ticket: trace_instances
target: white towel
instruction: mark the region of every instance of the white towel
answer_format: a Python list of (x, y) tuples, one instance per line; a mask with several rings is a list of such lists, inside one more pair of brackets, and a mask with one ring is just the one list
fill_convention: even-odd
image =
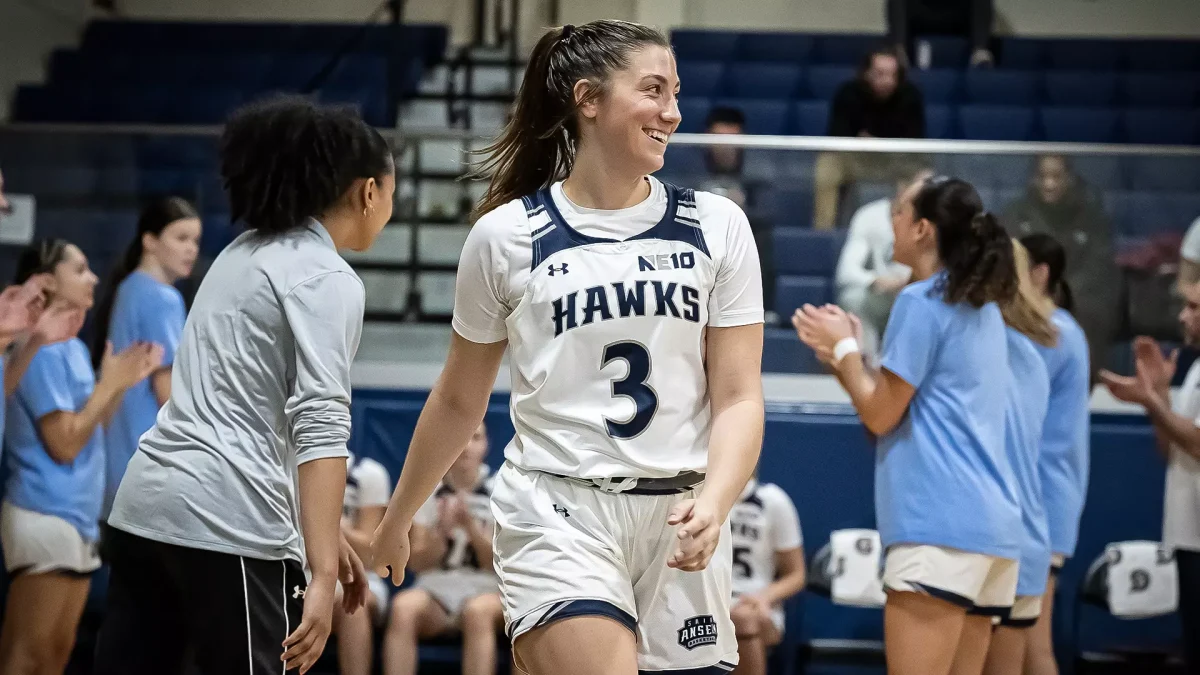
[(1111, 542), (1105, 549), (1109, 562), (1108, 577), (1108, 602), (1111, 613), (1116, 617), (1128, 619), (1146, 618), (1173, 613), (1178, 606), (1178, 578), (1173, 552), (1163, 549), (1160, 543), (1148, 541)]
[(831, 534), (831, 552), (828, 571), (831, 580), (831, 598), (835, 604), (864, 607), (881, 607), (887, 602), (880, 575), (881, 544), (878, 531), (866, 529), (847, 529), (835, 531)]

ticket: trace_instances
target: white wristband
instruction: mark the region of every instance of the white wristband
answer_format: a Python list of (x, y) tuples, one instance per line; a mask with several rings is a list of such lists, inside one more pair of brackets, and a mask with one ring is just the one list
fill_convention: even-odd
[(857, 341), (854, 337), (847, 337), (838, 341), (835, 346), (833, 352), (833, 365), (837, 366), (844, 357), (852, 353), (856, 353), (860, 352), (860, 347)]

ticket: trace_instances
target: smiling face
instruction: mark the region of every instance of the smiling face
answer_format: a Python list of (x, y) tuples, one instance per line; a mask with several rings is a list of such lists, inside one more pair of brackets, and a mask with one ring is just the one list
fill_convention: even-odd
[(600, 97), (579, 107), (585, 124), (580, 125), (595, 137), (590, 140), (612, 159), (612, 165), (625, 167), (642, 175), (653, 173), (662, 167), (669, 137), (677, 130), (681, 119), (678, 104), (679, 83), (673, 54), (669, 49), (655, 45), (650, 45), (629, 54), (629, 67), (611, 73)]
[(55, 288), (55, 299), (83, 309), (90, 309), (94, 303), (94, 292), (99, 278), (91, 271), (87, 258), (79, 248), (69, 243), (65, 248), (61, 259), (53, 269)]

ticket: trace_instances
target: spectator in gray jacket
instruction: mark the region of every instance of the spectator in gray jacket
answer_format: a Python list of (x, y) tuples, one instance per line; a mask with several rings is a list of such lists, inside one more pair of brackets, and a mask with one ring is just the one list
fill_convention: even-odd
[(1035, 160), (1026, 193), (1006, 208), (1002, 220), (1014, 238), (1036, 233), (1050, 234), (1064, 246), (1067, 257), (1067, 280), (1076, 300), (1074, 315), (1087, 336), (1093, 373), (1107, 362), (1107, 353), (1119, 324), (1120, 273), (1116, 263), (1111, 225), (1098, 197), (1074, 171), (1068, 158), (1060, 155), (1042, 155)]

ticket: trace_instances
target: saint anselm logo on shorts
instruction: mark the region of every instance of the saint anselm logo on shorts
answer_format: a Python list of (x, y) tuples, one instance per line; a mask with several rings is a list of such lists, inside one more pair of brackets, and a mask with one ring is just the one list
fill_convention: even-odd
[(686, 620), (683, 628), (679, 629), (679, 644), (689, 650), (700, 646), (716, 644), (717, 640), (717, 627), (716, 623), (711, 615), (700, 615)]

